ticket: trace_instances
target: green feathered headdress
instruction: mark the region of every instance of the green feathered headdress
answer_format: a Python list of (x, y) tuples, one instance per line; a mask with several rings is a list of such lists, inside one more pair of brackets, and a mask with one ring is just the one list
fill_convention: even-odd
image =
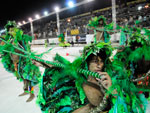
[(5, 26), (6, 31), (9, 31), (9, 28), (12, 27), (17, 27), (16, 22), (14, 21), (8, 21), (8, 22)]
[(102, 19), (104, 27), (106, 24), (106, 18), (103, 16), (98, 16), (100, 17), (95, 16), (97, 17), (92, 18), (89, 22), (88, 26), (91, 27), (96, 27), (101, 23), (99, 23)]
[(141, 30), (139, 30), (137, 29), (135, 33), (134, 32), (128, 40), (128, 45), (131, 46), (142, 46), (146, 45), (146, 46), (150, 45), (150, 41), (148, 37), (144, 35), (141, 34)]
[(85, 46), (83, 52), (82, 57), (84, 62), (91, 54), (97, 55), (101, 50), (105, 52), (108, 58), (109, 57), (110, 57), (112, 53), (113, 48), (112, 47), (110, 44), (111, 43), (99, 42), (100, 43), (96, 43), (89, 45), (91, 46)]
[(134, 49), (129, 56), (130, 61), (135, 61), (135, 62), (143, 58), (143, 55), (145, 60), (150, 60), (150, 54), (149, 56), (150, 52), (150, 41), (148, 36), (140, 34), (142, 33), (140, 32), (136, 32), (133, 34), (132, 35), (128, 40), (128, 44), (130, 47)]

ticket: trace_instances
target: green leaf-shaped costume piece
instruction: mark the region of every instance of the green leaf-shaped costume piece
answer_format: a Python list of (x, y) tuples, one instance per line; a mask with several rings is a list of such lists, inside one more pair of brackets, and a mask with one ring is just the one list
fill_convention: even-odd
[(95, 43), (88, 46), (85, 46), (83, 52), (82, 57), (84, 61), (89, 57), (89, 55), (93, 54), (96, 55), (101, 51), (105, 51), (107, 55), (108, 58), (111, 56), (113, 49), (110, 43), (101, 42), (99, 43)]
[[(51, 67), (53, 68), (46, 69), (44, 75), (40, 84), (40, 88), (39, 95), (41, 95), (38, 99), (37, 101), (40, 106), (42, 111), (45, 112), (55, 113), (60, 111), (64, 108), (64, 113), (67, 112), (71, 109), (71, 111), (76, 109), (85, 104), (86, 104), (86, 97), (85, 95), (81, 84), (86, 81), (86, 77), (83, 75), (77, 73), (77, 68), (79, 68), (80, 67), (82, 62), (82, 58), (80, 58), (71, 63), (67, 60), (57, 54), (54, 60), (62, 64), (67, 67), (65, 69), (61, 68)], [(65, 109), (68, 106), (70, 106), (70, 109)], [(41, 99), (42, 97), (42, 101)]]

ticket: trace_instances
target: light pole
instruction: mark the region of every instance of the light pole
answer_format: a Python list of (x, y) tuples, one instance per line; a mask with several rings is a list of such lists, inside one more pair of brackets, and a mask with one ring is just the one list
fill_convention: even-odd
[(56, 16), (57, 20), (57, 25), (58, 35), (60, 35), (60, 24), (59, 11), (59, 7), (55, 7)]
[(116, 0), (112, 0), (112, 19), (114, 23), (114, 29), (116, 29)]
[(33, 25), (32, 18), (29, 18), (30, 25), (31, 29), (31, 34), (34, 39), (34, 34)]
[(57, 22), (58, 34), (59, 36), (60, 34), (60, 23), (59, 12), (56, 12)]
[[(115, 32), (116, 30), (116, 0), (112, 0), (112, 20), (114, 24), (114, 28), (113, 28)], [(114, 41), (116, 41), (116, 32), (114, 35)]]

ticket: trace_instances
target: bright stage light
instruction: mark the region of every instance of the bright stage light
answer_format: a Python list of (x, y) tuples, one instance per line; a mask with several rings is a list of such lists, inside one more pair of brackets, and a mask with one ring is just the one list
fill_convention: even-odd
[(22, 20), (23, 24), (27, 24), (25, 23), (27, 22), (23, 21)]
[(68, 5), (70, 8), (74, 7), (74, 2), (73, 1), (69, 1), (68, 4)]
[(18, 24), (20, 27), (22, 25), (19, 21)]
[(38, 14), (36, 15), (35, 16), (36, 19), (40, 19), (40, 17)]
[(44, 14), (46, 17), (48, 15), (48, 11), (45, 11)]
[(31, 23), (32, 19), (32, 18), (28, 18), (28, 19)]
[(71, 22), (71, 19), (69, 18), (66, 20), (69, 22)]
[(57, 6), (54, 8), (56, 12), (60, 12), (58, 11), (60, 10), (58, 6)]
[(138, 10), (141, 10), (142, 8), (142, 6), (140, 6), (139, 5)]

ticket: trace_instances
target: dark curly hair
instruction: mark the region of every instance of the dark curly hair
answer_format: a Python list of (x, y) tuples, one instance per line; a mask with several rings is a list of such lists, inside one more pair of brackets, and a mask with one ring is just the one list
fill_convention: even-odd
[(103, 71), (105, 67), (105, 65), (109, 63), (109, 60), (107, 55), (105, 51), (104, 50), (100, 50), (98, 54), (97, 52), (97, 55), (92, 54), (90, 55), (89, 56), (86, 60), (86, 61), (89, 67), (90, 60), (91, 61), (94, 56), (99, 56), (102, 60), (104, 62)]

